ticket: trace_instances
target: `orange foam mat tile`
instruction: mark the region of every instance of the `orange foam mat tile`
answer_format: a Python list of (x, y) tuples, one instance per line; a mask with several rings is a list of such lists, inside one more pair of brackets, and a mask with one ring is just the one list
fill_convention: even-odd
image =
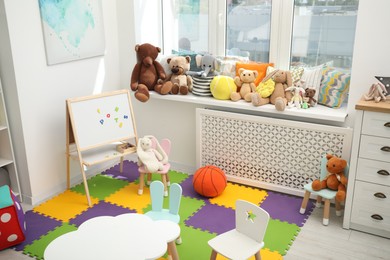
[(209, 199), (210, 203), (215, 204), (229, 208), (235, 209), (235, 204), (236, 200), (240, 199), (248, 201), (258, 205), (267, 197), (267, 191), (256, 188), (253, 188), (228, 182), (228, 183), (224, 191), (220, 196), (213, 198)]
[[(34, 212), (56, 219), (65, 222), (67, 222), (89, 208), (86, 196), (72, 191), (67, 189), (66, 191), (41, 204), (33, 209)], [(91, 197), (92, 206), (97, 203), (98, 203), (98, 199)]]
[(124, 187), (108, 197), (105, 198), (105, 201), (116, 205), (135, 210), (139, 213), (144, 213), (143, 210), (145, 208), (150, 204), (151, 204), (149, 187), (144, 187), (142, 195), (138, 195), (138, 184), (132, 183)]

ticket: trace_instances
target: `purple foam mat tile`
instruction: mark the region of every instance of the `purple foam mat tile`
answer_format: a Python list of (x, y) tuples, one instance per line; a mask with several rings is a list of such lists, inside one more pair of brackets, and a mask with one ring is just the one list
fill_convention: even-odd
[(182, 195), (185, 196), (201, 200), (205, 201), (206, 204), (210, 204), (209, 199), (199, 194), (194, 190), (192, 180), (193, 182), (193, 175), (190, 175), (189, 177), (180, 183), (180, 186), (181, 184), (183, 190)]
[(281, 221), (285, 221), (291, 224), (295, 224), (300, 227), (302, 227), (307, 219), (311, 213), (315, 205), (313, 201), (311, 200), (308, 202), (305, 214), (300, 214), (299, 212), (303, 198), (279, 193), (270, 191), (267, 191), (269, 195), (265, 199), (260, 205), (263, 209), (267, 211), (272, 219), (277, 219)]
[(235, 228), (235, 211), (231, 209), (216, 205), (212, 204), (206, 204), (197, 212), (186, 220), (185, 223), (187, 226), (191, 226), (195, 228), (200, 228), (201, 230), (208, 231), (214, 233), (220, 234), (228, 231)]
[(128, 209), (118, 206), (112, 204), (104, 201), (99, 201), (99, 203), (95, 204), (95, 205), (74, 218), (70, 219), (69, 223), (74, 225), (79, 226), (84, 222), (89, 219), (100, 216), (116, 216), (121, 214), (130, 213), (137, 213), (135, 212), (137, 211)]
[(48, 217), (32, 211), (33, 210), (25, 211), (26, 230), (25, 237), (25, 241), (15, 247), (15, 251), (22, 251), (26, 245), (31, 244), (35, 240), (39, 239), (40, 237), (44, 235), (48, 232), (55, 229), (57, 227), (62, 225), (62, 222)]
[(117, 179), (126, 180), (130, 182), (132, 182), (136, 180), (139, 176), (138, 169), (138, 167), (136, 163), (132, 161), (125, 160), (123, 163), (123, 170), (124, 171), (120, 172), (120, 165), (118, 164), (103, 172), (102, 173), (103, 175), (107, 175)]

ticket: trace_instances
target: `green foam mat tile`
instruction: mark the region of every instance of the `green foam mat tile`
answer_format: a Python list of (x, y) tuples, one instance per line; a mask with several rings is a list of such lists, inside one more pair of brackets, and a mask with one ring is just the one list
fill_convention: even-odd
[[(109, 176), (99, 174), (87, 180), (90, 194), (90, 196), (97, 198), (100, 200), (103, 200), (110, 195), (114, 193), (125, 186), (128, 185), (128, 182), (123, 180), (115, 179)], [(71, 190), (82, 194), (85, 194), (84, 184), (82, 182), (81, 184), (75, 186), (75, 187), (71, 188)]]
[(278, 220), (270, 219), (268, 225), (264, 239), (265, 247), (273, 251), (278, 251), (281, 255), (285, 255), (290, 246), (291, 246), (292, 242), (299, 233), (300, 229), (296, 224), (291, 224), (287, 222), (282, 222)]
[(205, 259), (210, 259), (211, 249), (208, 245), (208, 241), (216, 236), (216, 234), (206, 232), (199, 229), (195, 229), (191, 227), (188, 227), (183, 224), (180, 225), (181, 231), (182, 244), (178, 245), (177, 246), (178, 253), (181, 259), (200, 259), (198, 260)]
[(38, 259), (43, 259), (45, 249), (53, 240), (60, 236), (69, 232), (77, 230), (77, 229), (78, 228), (73, 225), (69, 225), (68, 223), (63, 223), (63, 225), (58, 227), (51, 231), (50, 231), (45, 235), (36, 240), (32, 243), (24, 247), (23, 253), (34, 257)]

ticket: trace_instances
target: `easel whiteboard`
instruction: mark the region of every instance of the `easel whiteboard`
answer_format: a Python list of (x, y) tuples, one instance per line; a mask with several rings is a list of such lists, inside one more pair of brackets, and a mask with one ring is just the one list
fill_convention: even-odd
[(136, 137), (134, 118), (132, 110), (130, 95), (128, 90), (123, 90), (80, 98), (68, 99), (67, 103), (73, 132), (79, 151), (83, 151), (104, 145), (119, 141), (123, 141)]

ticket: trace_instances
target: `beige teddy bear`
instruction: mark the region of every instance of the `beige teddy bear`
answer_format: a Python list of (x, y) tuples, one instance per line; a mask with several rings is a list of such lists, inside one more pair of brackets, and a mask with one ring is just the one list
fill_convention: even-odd
[(276, 70), (269, 74), (263, 81), (269, 78), (273, 79), (275, 83), (275, 88), (273, 92), (270, 97), (266, 98), (261, 97), (260, 93), (254, 92), (256, 93), (251, 94), (251, 101), (254, 106), (259, 106), (271, 103), (276, 106), (274, 107), (279, 111), (284, 111), (287, 104), (291, 100), (292, 96), (291, 92), (285, 90), (292, 85), (292, 77), (290, 71), (280, 70)]
[(251, 102), (251, 94), (256, 91), (256, 87), (254, 82), (258, 75), (258, 72), (255, 70), (247, 70), (243, 68), (239, 68), (239, 76), (234, 77), (234, 81), (238, 88), (238, 92), (232, 92), (229, 98), (233, 101), (237, 101), (241, 99), (243, 99), (248, 102)]
[(162, 85), (162, 89), (171, 89), (170, 94), (176, 94), (180, 93), (180, 94), (184, 95), (188, 94), (188, 92), (192, 91), (193, 83), (192, 77), (186, 74), (190, 68), (190, 63), (191, 59), (190, 56), (182, 57), (184, 56), (177, 56), (166, 59), (171, 73), (168, 77), (165, 82), (159, 81), (158, 84)]

